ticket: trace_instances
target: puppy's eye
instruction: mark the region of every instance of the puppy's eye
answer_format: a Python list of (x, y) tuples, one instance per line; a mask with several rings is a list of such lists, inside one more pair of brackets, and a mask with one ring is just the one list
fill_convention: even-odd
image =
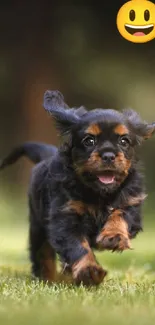
[(130, 142), (128, 138), (124, 136), (125, 137), (121, 137), (119, 140), (120, 145), (123, 147), (128, 147), (130, 144)]
[(95, 144), (95, 140), (93, 136), (87, 136), (84, 140), (83, 138), (82, 144), (83, 142), (84, 146), (89, 147), (93, 147)]

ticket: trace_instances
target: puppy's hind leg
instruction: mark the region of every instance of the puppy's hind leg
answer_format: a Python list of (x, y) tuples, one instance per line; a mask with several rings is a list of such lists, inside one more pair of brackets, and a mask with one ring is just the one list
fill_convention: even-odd
[(37, 277), (41, 280), (52, 282), (56, 281), (56, 256), (55, 252), (51, 246), (46, 242), (44, 231), (42, 228), (37, 227), (33, 225), (33, 227), (31, 224), (30, 229), (29, 237), (30, 247), (30, 257), (32, 265), (32, 271), (33, 275)]
[(50, 245), (48, 242), (45, 242), (41, 249), (41, 261), (40, 259), (41, 265), (41, 276), (44, 281), (52, 282), (56, 282), (58, 278), (57, 274), (56, 265), (56, 254), (54, 249)]
[(32, 274), (35, 276), (40, 278), (41, 274), (41, 268), (40, 259), (41, 249), (43, 245), (44, 241), (44, 237), (41, 229), (40, 228), (36, 226), (31, 224), (30, 226), (29, 235), (29, 244), (30, 258), (32, 265)]

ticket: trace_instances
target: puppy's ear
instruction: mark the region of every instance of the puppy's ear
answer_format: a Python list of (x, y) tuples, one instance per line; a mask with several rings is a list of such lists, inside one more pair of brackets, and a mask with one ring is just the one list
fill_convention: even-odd
[(125, 118), (126, 119), (128, 124), (132, 131), (136, 134), (138, 142), (144, 140), (151, 138), (152, 136), (155, 132), (155, 123), (152, 123), (150, 124), (142, 120), (138, 113), (131, 109), (127, 109), (123, 111), (123, 114)]
[(88, 112), (84, 106), (82, 106), (78, 108), (73, 108), (71, 109), (76, 115), (80, 117), (83, 116)]
[(63, 95), (58, 91), (53, 91), (47, 90), (44, 95), (44, 100), (43, 105), (46, 111), (51, 114), (54, 119), (56, 123), (57, 128), (61, 131), (61, 134), (69, 134), (73, 128), (77, 125), (80, 120), (80, 116), (78, 114), (77, 115), (75, 110), (71, 109), (69, 109), (68, 105), (65, 103)]
[(144, 126), (141, 130), (141, 132), (143, 136), (144, 140), (146, 140), (152, 137), (155, 132), (155, 123), (150, 123), (152, 124), (148, 124)]

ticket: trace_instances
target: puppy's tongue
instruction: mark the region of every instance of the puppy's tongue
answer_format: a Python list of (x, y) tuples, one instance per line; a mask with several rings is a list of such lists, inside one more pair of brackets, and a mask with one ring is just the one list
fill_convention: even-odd
[(110, 175), (106, 174), (108, 175), (104, 174), (106, 175), (98, 176), (98, 178), (100, 181), (101, 182), (105, 184), (112, 184), (114, 182), (115, 178), (115, 176), (114, 175)]

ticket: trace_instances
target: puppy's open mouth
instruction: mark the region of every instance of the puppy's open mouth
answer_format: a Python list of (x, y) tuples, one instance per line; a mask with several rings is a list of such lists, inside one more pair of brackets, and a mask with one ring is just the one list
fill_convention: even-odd
[(147, 35), (152, 32), (153, 28), (154, 30), (154, 25), (152, 24), (144, 26), (138, 25), (133, 26), (135, 25), (133, 25), (125, 24), (125, 28), (127, 32), (134, 36), (143, 36)]
[(104, 184), (113, 184), (115, 181), (115, 175), (113, 171), (106, 171), (104, 172), (100, 175), (97, 176), (100, 182)]

